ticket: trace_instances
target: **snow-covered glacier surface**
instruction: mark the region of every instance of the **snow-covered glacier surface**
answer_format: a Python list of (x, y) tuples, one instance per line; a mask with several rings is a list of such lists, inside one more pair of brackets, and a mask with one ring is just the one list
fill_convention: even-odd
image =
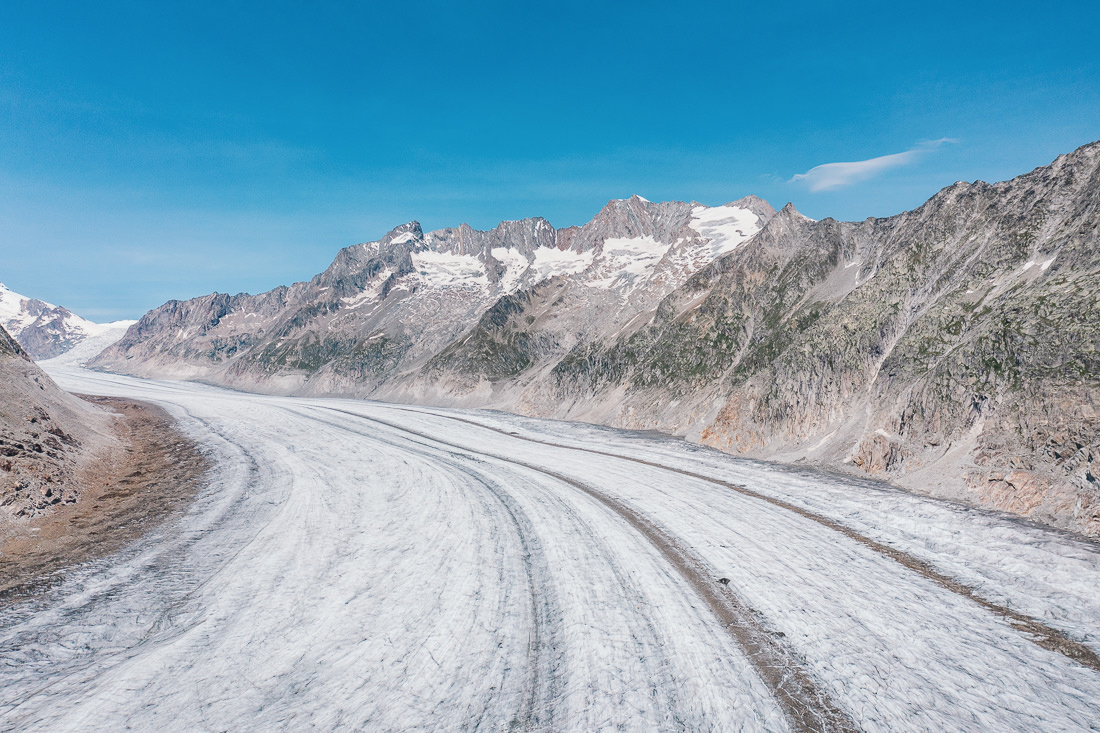
[(347, 400), (277, 398), (230, 392), (193, 384), (133, 380), (57, 365), (51, 373), (68, 390), (142, 398), (166, 406), (217, 461), (208, 487), (189, 510), (115, 557), (72, 570), (44, 596), (0, 610), (0, 729), (7, 730), (758, 730), (813, 729), (790, 712), (779, 677), (763, 672), (751, 643), (720, 620), (699, 583), (711, 583), (739, 599), (745, 620), (799, 670), (819, 698), (842, 716), (831, 727), (868, 730), (1091, 730), (1100, 722), (1100, 671), (1040, 645), (1001, 615), (858, 541), (782, 506), (739, 493), (707, 477), (735, 483), (844, 524), (865, 536), (910, 554), (992, 601), (1034, 618), (1095, 652), (1100, 650), (1100, 553), (1095, 545), (996, 515), (969, 510), (862, 483), (743, 461), (657, 436), (474, 411), (442, 410)]

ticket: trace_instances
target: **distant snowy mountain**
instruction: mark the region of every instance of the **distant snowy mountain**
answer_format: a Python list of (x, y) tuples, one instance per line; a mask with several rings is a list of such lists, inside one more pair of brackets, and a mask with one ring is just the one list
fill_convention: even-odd
[[(89, 359), (105, 348), (121, 338), (129, 326), (133, 325), (135, 321), (125, 320), (102, 324), (94, 323), (75, 314), (65, 308), (15, 293), (0, 282), (0, 323), (34, 360), (41, 360), (55, 358), (68, 353), (76, 347), (80, 347), (76, 353), (82, 361)], [(77, 363), (70, 355), (70, 361)]]

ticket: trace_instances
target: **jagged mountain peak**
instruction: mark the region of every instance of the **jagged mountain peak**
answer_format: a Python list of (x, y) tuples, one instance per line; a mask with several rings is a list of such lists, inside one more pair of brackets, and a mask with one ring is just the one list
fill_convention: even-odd
[[(779, 211), (774, 214), (773, 218), (790, 221), (811, 222), (815, 222), (816, 220), (798, 211), (793, 202), (787, 202)], [(831, 220), (831, 217), (827, 217), (824, 221)]]
[(424, 239), (424, 234), (421, 225), (418, 221), (413, 220), (405, 224), (395, 227), (380, 240), (379, 244), (383, 246), (401, 244), (414, 241), (419, 241)]
[(750, 194), (734, 201), (732, 201), (724, 205), (726, 207), (746, 209), (767, 220), (774, 216), (777, 212), (769, 202), (755, 195)]
[(636, 196), (627, 199), (617, 199), (609, 201), (592, 220), (575, 230), (568, 239), (568, 248), (578, 252), (601, 252), (605, 241), (609, 239), (636, 239), (649, 238), (659, 242), (670, 243), (685, 235), (684, 231), (690, 220), (691, 204), (679, 201), (674, 201), (655, 203)]
[(0, 318), (8, 319), (29, 313), (35, 315), (48, 310), (57, 310), (71, 315), (71, 312), (64, 308), (35, 298), (31, 298), (12, 291), (4, 284), (0, 282)]
[(530, 259), (538, 248), (549, 247), (581, 253), (598, 249), (604, 239), (650, 237), (669, 243), (679, 237), (694, 236), (688, 229), (702, 210), (714, 211), (717, 216), (723, 209), (743, 209), (758, 215), (760, 227), (776, 213), (767, 201), (751, 195), (718, 207), (679, 201), (652, 202), (636, 194), (629, 198), (610, 200), (587, 224), (556, 229), (543, 216), (502, 221), (490, 230), (478, 230), (466, 223), (425, 232), (416, 220), (396, 227), (378, 240), (353, 246), (341, 251), (341, 256), (359, 261), (383, 255), (397, 245), (413, 245), (412, 249), (421, 249), (493, 260), (493, 249), (512, 249)]
[(543, 217), (533, 217), (517, 220), (504, 220), (490, 230), (478, 230), (465, 223), (457, 227), (439, 229), (424, 235), (429, 249), (453, 254), (473, 256), (483, 260), (492, 258), (493, 249), (513, 249), (530, 258), (535, 250), (541, 247), (554, 247), (556, 243), (556, 229)]
[(626, 211), (631, 211), (643, 216), (647, 214), (651, 216), (664, 209), (671, 207), (682, 207), (688, 205), (683, 201), (670, 201), (654, 202), (635, 194), (628, 198), (612, 199), (605, 204), (597, 214), (594, 220), (604, 217), (618, 215)]
[(1037, 167), (1033, 172), (1039, 171), (1045, 168), (1050, 168), (1057, 171), (1066, 166), (1084, 166), (1095, 167), (1100, 165), (1100, 139), (1080, 146), (1073, 151), (1058, 156), (1050, 165)]
[(762, 222), (758, 233), (753, 240), (755, 245), (775, 252), (782, 251), (790, 253), (799, 248), (806, 233), (813, 228), (827, 228), (839, 225), (837, 221), (829, 218), (819, 221), (809, 218), (798, 211), (792, 203), (788, 202), (777, 212)]

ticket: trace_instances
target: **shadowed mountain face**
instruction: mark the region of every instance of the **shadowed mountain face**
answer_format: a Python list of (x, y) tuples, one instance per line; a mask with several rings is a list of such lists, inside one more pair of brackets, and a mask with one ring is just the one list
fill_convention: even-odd
[(503, 224), (488, 233), (463, 227), (425, 234), (412, 222), (376, 242), (343, 249), (330, 268), (310, 281), (256, 296), (217, 294), (152, 310), (96, 362), (101, 368), (144, 375), (192, 378), (270, 392), (355, 395), (403, 401), (476, 406), (679, 433), (734, 453), (859, 471), (920, 490), (986, 504), (1093, 534), (1100, 533), (1096, 456), (1100, 453), (1100, 244), (1100, 144), (1091, 144), (1010, 182), (953, 184), (913, 212), (856, 223), (808, 220), (789, 206), (777, 213), (754, 197), (714, 209), (676, 202), (655, 204), (636, 198), (612, 202), (585, 227), (555, 230), (541, 218)]

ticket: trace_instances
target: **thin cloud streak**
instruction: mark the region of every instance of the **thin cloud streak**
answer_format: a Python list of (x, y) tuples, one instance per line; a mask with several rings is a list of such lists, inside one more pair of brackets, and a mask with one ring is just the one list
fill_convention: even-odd
[(826, 191), (865, 181), (878, 175), (885, 171), (912, 163), (920, 156), (933, 150), (946, 143), (953, 143), (958, 141), (949, 137), (922, 143), (904, 152), (881, 156), (862, 161), (829, 163), (816, 166), (804, 173), (794, 175), (787, 183), (801, 183), (807, 185), (811, 192)]

